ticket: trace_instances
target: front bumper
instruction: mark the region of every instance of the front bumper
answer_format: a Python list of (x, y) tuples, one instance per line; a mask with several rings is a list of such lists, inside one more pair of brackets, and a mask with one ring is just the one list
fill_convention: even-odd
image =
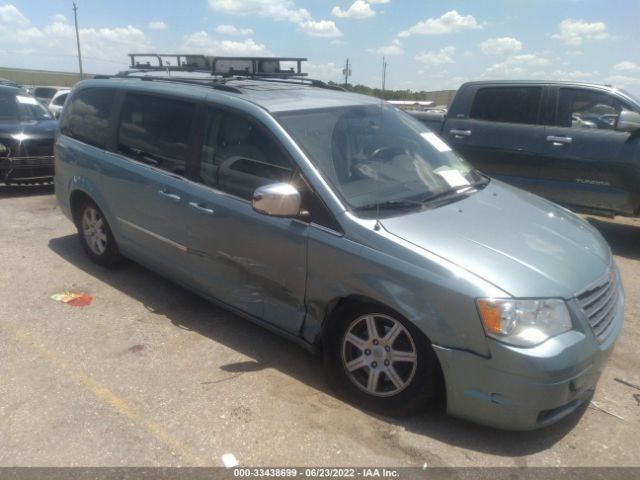
[[(433, 346), (442, 366), (447, 391), (447, 410), (449, 414), (493, 427), (510, 430), (527, 430), (539, 428), (552, 424), (569, 414), (590, 398), (595, 390), (598, 380), (622, 327), (624, 312), (624, 293), (619, 290), (615, 315), (609, 334), (600, 344), (589, 327), (582, 330), (576, 329), (548, 340), (539, 346), (531, 348), (518, 348), (488, 339), (491, 355), (487, 358), (469, 352), (437, 346)], [(569, 308), (578, 315), (578, 307), (574, 305)]]
[(0, 181), (9, 182), (15, 181), (15, 182), (31, 180), (48, 180), (52, 179), (54, 172), (54, 156), (40, 156), (38, 157), (6, 157), (0, 158)]

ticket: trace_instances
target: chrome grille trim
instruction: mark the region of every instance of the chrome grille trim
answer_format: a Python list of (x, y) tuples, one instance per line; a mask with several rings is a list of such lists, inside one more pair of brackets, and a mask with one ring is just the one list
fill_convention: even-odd
[(619, 288), (617, 276), (614, 270), (614, 267), (610, 267), (607, 273), (599, 280), (576, 295), (576, 298), (579, 306), (585, 315), (598, 341), (601, 342), (606, 338), (616, 314), (616, 309), (619, 296)]

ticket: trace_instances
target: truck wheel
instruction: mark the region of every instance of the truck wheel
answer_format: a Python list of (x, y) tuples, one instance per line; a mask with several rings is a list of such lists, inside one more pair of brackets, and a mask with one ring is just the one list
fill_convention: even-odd
[(329, 375), (340, 391), (368, 409), (394, 416), (405, 416), (418, 413), (439, 393), (440, 371), (438, 361), (428, 339), (412, 324), (395, 312), (374, 304), (352, 306), (340, 311), (328, 327), (324, 351)]
[(106, 219), (101, 211), (94, 202), (87, 199), (78, 207), (77, 223), (77, 227), (81, 243), (86, 253), (93, 262), (106, 267), (113, 267), (120, 263), (121, 259), (118, 248), (113, 235)]

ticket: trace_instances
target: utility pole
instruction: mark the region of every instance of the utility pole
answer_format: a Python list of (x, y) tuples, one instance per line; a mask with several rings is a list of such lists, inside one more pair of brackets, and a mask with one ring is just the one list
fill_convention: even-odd
[(77, 12), (78, 7), (77, 6), (75, 2), (73, 2), (73, 7), (75, 23), (75, 27), (77, 43), (78, 56), (79, 66), (80, 80), (84, 79), (83, 78), (83, 73), (81, 53), (80, 41), (78, 25)]
[(351, 71), (349, 63), (349, 59), (347, 57), (346, 61), (346, 65), (342, 72), (345, 76), (345, 88), (347, 87), (348, 83), (348, 79), (352, 72)]

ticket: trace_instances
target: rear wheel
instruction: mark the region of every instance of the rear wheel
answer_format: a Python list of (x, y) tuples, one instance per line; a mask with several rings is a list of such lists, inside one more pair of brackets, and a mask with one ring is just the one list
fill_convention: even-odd
[(339, 312), (328, 327), (325, 346), (325, 361), (332, 379), (339, 389), (367, 408), (390, 415), (399, 416), (414, 414), (425, 408), (428, 402), (437, 395), (439, 388), (439, 364), (429, 341), (415, 326), (391, 310), (372, 304), (348, 307)]
[(77, 227), (81, 243), (85, 251), (92, 261), (98, 264), (109, 267), (117, 265), (121, 259), (115, 240), (107, 221), (100, 209), (91, 200), (84, 200), (78, 209), (77, 220)]

